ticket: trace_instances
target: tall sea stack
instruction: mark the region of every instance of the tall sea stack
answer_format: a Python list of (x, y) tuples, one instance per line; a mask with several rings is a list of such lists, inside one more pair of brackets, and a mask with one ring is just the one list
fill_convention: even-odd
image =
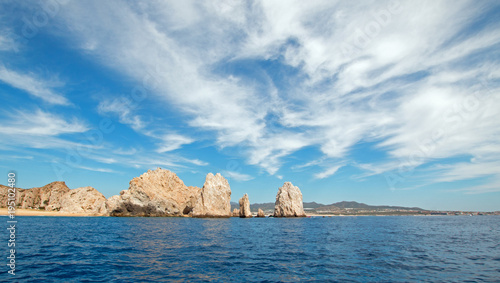
[(239, 213), (239, 217), (242, 218), (251, 218), (252, 216), (252, 214), (250, 208), (250, 204), (248, 194), (245, 194), (239, 201), (240, 208)]
[(274, 217), (305, 217), (306, 215), (303, 208), (303, 199), (302, 194), (299, 188), (295, 186), (290, 182), (285, 182), (283, 186), (279, 188), (276, 198), (274, 214)]
[(209, 173), (206, 177), (206, 179), (200, 195), (196, 201), (192, 213), (192, 217), (232, 217), (230, 202), (231, 192), (228, 181), (219, 173), (215, 175)]

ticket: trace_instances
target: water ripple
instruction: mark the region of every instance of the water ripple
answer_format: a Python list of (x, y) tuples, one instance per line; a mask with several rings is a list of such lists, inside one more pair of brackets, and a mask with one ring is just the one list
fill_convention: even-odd
[(68, 282), (155, 282), (159, 281), (242, 282), (295, 282), (299, 281), (318, 282), (406, 282), (410, 281), (437, 282), (498, 282), (500, 277), (498, 241), (500, 237), (499, 216), (479, 217), (346, 217), (291, 219), (237, 219), (141, 218), (81, 218), (19, 217), (19, 228), (16, 281), (23, 282), (55, 281)]

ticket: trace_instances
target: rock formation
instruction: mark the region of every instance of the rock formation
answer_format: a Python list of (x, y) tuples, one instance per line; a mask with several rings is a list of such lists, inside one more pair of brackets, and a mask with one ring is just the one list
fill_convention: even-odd
[[(37, 187), (29, 189), (24, 189), (16, 188), (16, 207), (23, 209), (34, 209), (50, 211), (59, 211), (67, 213), (89, 213), (103, 215), (107, 214), (105, 203), (106, 199), (102, 194), (92, 187), (87, 187), (70, 190), (64, 182), (53, 182), (42, 187)], [(0, 207), (6, 206), (6, 198), (9, 187), (0, 185), (1, 202)]]
[(249, 198), (247, 194), (245, 194), (239, 201), (240, 208), (239, 213), (240, 218), (251, 218), (252, 216), (250, 209), (250, 205)]
[(230, 202), (231, 192), (228, 182), (221, 174), (217, 173), (215, 176), (210, 172), (206, 177), (206, 179), (200, 195), (197, 200), (192, 211), (192, 217), (229, 217), (232, 215)]
[[(30, 189), (24, 189), (16, 188), (16, 207), (24, 209), (37, 209), (51, 211), (59, 211), (61, 208), (61, 198), (70, 190), (64, 182), (53, 182), (42, 187), (37, 187)], [(6, 207), (7, 195), (9, 187), (1, 185), (0, 190), (1, 195), (0, 198), (1, 203), (0, 207)]]
[[(134, 178), (130, 181), (129, 188), (106, 200), (102, 194), (92, 187), (86, 187), (70, 190), (64, 182), (54, 182), (42, 187), (27, 189), (16, 188), (16, 207), (27, 209), (38, 209), (50, 211), (59, 211), (67, 213), (89, 213), (99, 215), (122, 216), (181, 216), (185, 215), (195, 217), (252, 217), (248, 195), (246, 193), (239, 201), (240, 209), (235, 209), (232, 213), (230, 204), (231, 190), (228, 182), (219, 172), (215, 175), (209, 173), (202, 188), (186, 186), (176, 174), (168, 170), (159, 168), (155, 170), (150, 170), (138, 177)], [(289, 181), (278, 189), (273, 217), (302, 217), (306, 216), (303, 208), (302, 195), (298, 187), (293, 186)], [(0, 207), (6, 207), (9, 187), (0, 185)], [(259, 208), (256, 217), (265, 217), (263, 210)]]
[(26, 209), (32, 208), (45, 210), (50, 211), (57, 211), (61, 209), (61, 200), (62, 196), (71, 190), (66, 186), (65, 182), (53, 182), (42, 187), (32, 188), (33, 189), (19, 190), (17, 193), (18, 206), (21, 208)]
[(61, 208), (60, 211), (67, 213), (90, 213), (98, 215), (107, 215), (106, 204), (106, 199), (103, 194), (99, 192), (95, 189), (91, 187), (84, 187), (71, 190), (62, 196), (60, 203)]
[(274, 217), (305, 217), (306, 215), (303, 208), (303, 201), (302, 194), (299, 188), (295, 186), (290, 182), (285, 182), (283, 186), (279, 188), (276, 198), (274, 213)]
[(264, 211), (263, 210), (259, 208), (258, 210), (257, 217), (265, 217)]
[(140, 176), (135, 178), (130, 181), (128, 190), (121, 191), (120, 195), (109, 198), (106, 204), (107, 209), (111, 216), (180, 216), (190, 214), (200, 193), (200, 189), (196, 187), (188, 187), (183, 182), (176, 174), (168, 170), (158, 168), (155, 170), (149, 170)]
[[(0, 207), (6, 207), (7, 205), (9, 190), (10, 189), (12, 189), (8, 186), (0, 185)], [(17, 191), (15, 192), (19, 192), (19, 190), (23, 190), (24, 189), (16, 188), (14, 189)], [(18, 203), (17, 199), (16, 198), (16, 207)], [(17, 193), (15, 194), (17, 197)]]

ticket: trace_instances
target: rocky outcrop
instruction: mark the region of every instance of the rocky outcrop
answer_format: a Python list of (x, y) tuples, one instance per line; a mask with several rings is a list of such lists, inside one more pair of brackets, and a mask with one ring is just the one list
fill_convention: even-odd
[(50, 211), (59, 211), (61, 208), (61, 199), (70, 189), (66, 186), (65, 182), (56, 181), (58, 182), (53, 182), (44, 186), (30, 189), (23, 190), (19, 190), (17, 194), (18, 206), (24, 209), (38, 209)]
[(215, 176), (210, 172), (206, 177), (206, 179), (200, 195), (195, 204), (192, 213), (192, 217), (228, 217), (232, 216), (230, 203), (231, 191), (228, 182), (221, 174), (217, 173)]
[[(50, 211), (58, 211), (66, 213), (87, 213), (99, 215), (107, 215), (106, 206), (106, 199), (102, 194), (92, 187), (85, 187), (71, 190), (66, 186), (65, 182), (53, 182), (42, 187), (37, 187), (29, 189), (24, 189), (16, 188), (16, 207), (24, 209), (34, 209)], [(0, 208), (6, 205), (3, 196), (7, 196), (8, 187), (4, 186), (0, 186), (0, 194), (2, 195)]]
[(130, 181), (128, 190), (121, 191), (119, 196), (114, 196), (108, 199), (106, 205), (107, 209), (111, 216), (178, 216), (187, 215), (191, 213), (200, 194), (200, 189), (196, 187), (188, 187), (183, 182), (176, 174), (168, 170), (158, 168), (155, 170), (150, 170), (139, 177), (134, 178)]
[(303, 208), (303, 199), (302, 194), (299, 188), (295, 186), (290, 182), (285, 182), (283, 186), (279, 188), (276, 198), (274, 213), (274, 217), (305, 217), (306, 215)]
[[(8, 197), (9, 193), (11, 193), (13, 192), (8, 190), (12, 188), (11, 187), (2, 185), (0, 185), (0, 208), (7, 207)], [(16, 192), (23, 189), (18, 188), (14, 188)], [(15, 202), (17, 206), (17, 199)], [(17, 197), (17, 192), (16, 195)]]
[(89, 213), (97, 215), (107, 215), (106, 203), (106, 199), (103, 194), (99, 192), (95, 189), (91, 187), (84, 187), (71, 190), (62, 196), (60, 203), (61, 207), (60, 211), (67, 213)]
[[(16, 207), (26, 209), (37, 209), (51, 211), (59, 211), (61, 208), (61, 198), (70, 190), (64, 182), (53, 182), (42, 187), (37, 187), (30, 189), (24, 189), (16, 188)], [(7, 195), (9, 187), (1, 185), (0, 190), (1, 195), (0, 200), (0, 207), (6, 207)]]
[(251, 218), (252, 216), (250, 209), (250, 204), (248, 194), (245, 194), (239, 201), (240, 208), (239, 213), (240, 218)]
[(259, 208), (258, 211), (256, 218), (257, 217), (265, 217), (264, 211), (263, 210)]
[(240, 211), (239, 209), (235, 208), (234, 207), (232, 214), (233, 217), (239, 217)]

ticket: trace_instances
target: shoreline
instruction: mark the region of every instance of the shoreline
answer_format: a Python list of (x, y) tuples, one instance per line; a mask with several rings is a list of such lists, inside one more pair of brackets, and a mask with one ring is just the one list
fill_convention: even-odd
[[(33, 209), (16, 209), (14, 215), (17, 216), (39, 216), (62, 217), (112, 217), (107, 215), (88, 213), (67, 213), (56, 211), (48, 211)], [(460, 215), (441, 215), (419, 214), (361, 214), (357, 215), (351, 214), (306, 214), (306, 218), (309, 217), (347, 217), (370, 216), (375, 216), (379, 217), (388, 216), (469, 216), (468, 214)], [(0, 216), (8, 216), (9, 214), (7, 208), (0, 208)], [(179, 216), (182, 217), (190, 217), (188, 216)], [(259, 218), (254, 216), (251, 218)], [(265, 218), (269, 218), (267, 215)]]
[[(88, 213), (67, 213), (56, 211), (49, 211), (33, 209), (16, 209), (14, 215), (15, 216), (50, 216), (73, 217), (104, 217), (107, 215), (103, 215)], [(7, 208), (0, 208), (0, 216), (7, 216), (9, 215), (8, 210)]]

